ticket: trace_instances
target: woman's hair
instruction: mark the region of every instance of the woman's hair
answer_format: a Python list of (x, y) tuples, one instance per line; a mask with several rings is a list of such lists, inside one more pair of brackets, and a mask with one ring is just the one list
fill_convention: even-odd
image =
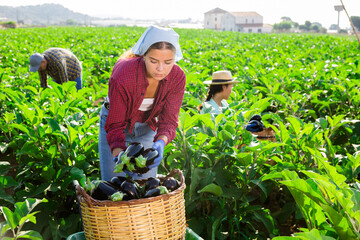
[(176, 50), (176, 49), (171, 43), (167, 42), (155, 42), (157, 43), (152, 44), (145, 53), (144, 55), (146, 55), (150, 50), (157, 49), (157, 50), (166, 49), (173, 51), (175, 54)]
[(215, 94), (223, 91), (223, 84), (219, 85), (210, 85), (207, 97), (205, 101), (206, 101), (206, 102), (211, 100), (211, 99)]
[[(176, 50), (176, 49), (171, 43), (167, 42), (157, 42), (153, 44), (152, 44), (145, 53), (144, 55), (146, 55), (150, 50), (157, 49), (157, 50), (166, 49), (173, 51), (175, 54)], [(118, 58), (121, 59), (125, 59), (130, 58), (139, 57), (139, 55), (133, 53), (132, 50), (129, 50), (125, 52)]]
[[(222, 85), (210, 85), (209, 88), (206, 100), (204, 101), (207, 102), (211, 100), (211, 99), (215, 94), (223, 91), (223, 85), (225, 84), (220, 84)], [(199, 112), (202, 108), (203, 107), (201, 103), (198, 107)]]

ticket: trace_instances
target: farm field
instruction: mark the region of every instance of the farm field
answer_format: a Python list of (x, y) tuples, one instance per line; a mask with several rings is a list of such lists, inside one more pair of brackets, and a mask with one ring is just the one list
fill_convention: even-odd
[[(185, 58), (178, 63), (184, 70), (187, 77), (186, 91), (180, 115), (176, 139), (166, 146), (159, 173), (165, 174), (176, 168), (181, 169), (186, 179), (185, 200), (187, 225), (204, 239), (265, 239), (272, 238), (276, 240), (297, 239), (360, 239), (360, 52), (359, 44), (355, 38), (347, 36), (280, 34), (241, 34), (234, 32), (216, 32), (209, 30), (176, 29)], [(98, 127), (100, 107), (108, 89), (107, 83), (113, 66), (121, 54), (132, 47), (145, 29), (136, 27), (93, 28), (79, 27), (50, 27), (42, 28), (0, 30), (0, 214), (0, 236), (12, 237), (16, 234), (23, 234), (34, 239), (64, 239), (72, 233), (81, 231), (81, 220), (73, 184), (74, 179), (84, 184), (86, 178), (100, 178), (98, 152)], [(30, 74), (28, 59), (32, 53), (44, 51), (51, 47), (60, 47), (70, 49), (83, 63), (83, 89), (77, 92), (74, 83), (57, 84), (49, 82), (51, 88), (41, 89), (38, 73)], [(229, 102), (231, 109), (217, 117), (214, 123), (209, 114), (199, 115), (197, 107), (205, 99), (207, 89), (203, 82), (210, 79), (213, 71), (228, 69), (241, 82), (234, 86)], [(275, 129), (276, 141), (259, 141), (244, 128), (253, 114), (260, 114), (266, 126)]]

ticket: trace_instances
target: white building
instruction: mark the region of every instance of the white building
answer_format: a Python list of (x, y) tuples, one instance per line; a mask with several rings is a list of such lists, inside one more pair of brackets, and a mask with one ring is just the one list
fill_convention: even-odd
[(216, 8), (210, 11), (209, 11), (204, 14), (204, 29), (211, 29), (225, 31), (235, 31), (245, 33), (268, 33), (272, 31), (272, 26), (267, 24), (263, 24), (263, 17), (259, 14), (255, 12), (228, 12), (220, 8)]

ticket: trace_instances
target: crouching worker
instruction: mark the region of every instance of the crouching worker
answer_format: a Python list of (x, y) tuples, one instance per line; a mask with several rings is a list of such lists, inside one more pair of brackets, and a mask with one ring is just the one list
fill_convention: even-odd
[(82, 72), (81, 63), (73, 53), (68, 50), (60, 48), (50, 48), (41, 54), (37, 53), (32, 54), (29, 59), (30, 65), (30, 72), (34, 72), (38, 71), (40, 79), (41, 87), (46, 88), (47, 86), (47, 75), (50, 75), (56, 83), (61, 84), (68, 81), (76, 81), (76, 89), (78, 90), (82, 88)]
[[(114, 67), (110, 78), (108, 95), (100, 113), (99, 146), (99, 151), (101, 178), (108, 181), (113, 177), (131, 175), (134, 180), (156, 177), (158, 167), (161, 162), (165, 145), (175, 138), (179, 113), (185, 89), (186, 78), (184, 72), (175, 62), (183, 58), (179, 43), (179, 36), (173, 29), (150, 26), (142, 35), (130, 52), (125, 53), (117, 62)], [(159, 155), (149, 167), (150, 170), (142, 174), (127, 172), (114, 173), (115, 162), (119, 160), (118, 155), (124, 151), (128, 145), (135, 142), (141, 143), (145, 149), (150, 148), (156, 149)]]

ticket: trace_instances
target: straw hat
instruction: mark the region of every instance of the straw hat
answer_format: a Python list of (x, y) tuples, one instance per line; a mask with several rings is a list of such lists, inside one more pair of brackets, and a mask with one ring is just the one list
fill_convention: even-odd
[(229, 84), (235, 83), (239, 83), (239, 81), (235, 81), (236, 78), (233, 78), (231, 72), (229, 71), (217, 71), (212, 74), (212, 80), (210, 81), (204, 81), (204, 84), (216, 85)]

